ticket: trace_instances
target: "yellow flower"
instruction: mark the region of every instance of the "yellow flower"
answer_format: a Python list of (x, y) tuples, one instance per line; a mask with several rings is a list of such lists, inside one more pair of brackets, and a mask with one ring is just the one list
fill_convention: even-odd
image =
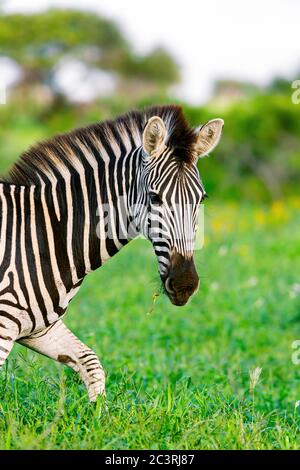
[(220, 233), (223, 229), (224, 228), (223, 225), (222, 221), (219, 219), (215, 219), (217, 218), (213, 219), (211, 223), (212, 223), (212, 226), (213, 232), (218, 233)]
[(273, 202), (273, 203), (270, 210), (271, 220), (272, 221), (276, 223), (280, 223), (285, 222), (289, 220), (289, 216), (287, 206), (282, 202), (284, 201), (277, 201)]
[(254, 218), (256, 223), (261, 226), (266, 224), (267, 222), (267, 218), (266, 214), (263, 210), (259, 209), (254, 212)]

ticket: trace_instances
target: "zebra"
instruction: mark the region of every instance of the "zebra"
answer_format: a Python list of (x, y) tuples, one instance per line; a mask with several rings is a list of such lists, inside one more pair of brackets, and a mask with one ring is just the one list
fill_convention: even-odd
[(196, 128), (190, 128), (180, 105), (152, 106), (142, 111), (132, 111), (113, 120), (98, 123), (57, 136), (34, 146), (24, 153), (0, 183), (0, 367), (3, 365), (16, 342), (68, 366), (79, 374), (86, 387), (90, 401), (95, 401), (99, 395), (105, 394), (105, 374), (98, 357), (64, 325), (63, 316), (86, 276), (104, 264), (137, 235), (143, 235), (152, 243), (158, 262), (158, 269), (164, 291), (174, 305), (183, 306), (198, 288), (199, 281), (193, 258), (194, 244), (199, 208), (206, 195), (197, 167), (197, 159), (209, 153), (218, 143), (223, 129), (223, 119), (214, 119)]

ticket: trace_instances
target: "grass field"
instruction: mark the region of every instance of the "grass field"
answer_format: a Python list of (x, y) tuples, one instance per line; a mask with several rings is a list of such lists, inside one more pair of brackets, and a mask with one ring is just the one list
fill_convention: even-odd
[[(209, 202), (206, 206), (206, 246), (196, 255), (198, 271), (202, 280), (201, 289), (186, 307), (177, 308), (161, 295), (150, 315), (153, 292), (159, 287), (156, 262), (150, 245), (141, 240), (133, 242), (105, 266), (88, 278), (78, 296), (70, 306), (66, 321), (75, 333), (98, 353), (107, 372), (107, 410), (101, 404), (89, 405), (84, 388), (71, 371), (20, 346), (15, 348), (0, 376), (0, 449), (202, 449), (294, 449), (300, 446), (299, 428), (300, 422), (300, 366), (292, 363), (292, 342), (300, 338), (300, 236), (300, 201), (296, 199), (284, 203), (278, 202), (267, 208)], [(258, 367), (263, 368), (258, 383), (251, 391), (249, 371)]]

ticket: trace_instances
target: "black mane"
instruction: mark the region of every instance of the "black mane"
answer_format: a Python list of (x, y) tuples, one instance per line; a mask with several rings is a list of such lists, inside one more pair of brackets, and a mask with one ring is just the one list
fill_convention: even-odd
[(93, 148), (93, 139), (109, 144), (112, 138), (118, 144), (124, 134), (131, 142), (133, 147), (142, 145), (142, 136), (143, 130), (149, 118), (156, 115), (162, 118), (168, 131), (167, 145), (173, 149), (179, 161), (190, 164), (194, 157), (193, 149), (196, 137), (193, 129), (189, 127), (181, 107), (174, 105), (154, 106), (141, 111), (131, 111), (113, 120), (109, 120), (98, 123), (63, 134), (58, 135), (50, 139), (37, 144), (22, 154), (20, 159), (14, 164), (4, 181), (11, 184), (21, 185), (40, 184), (39, 175), (53, 170), (60, 161), (72, 166), (72, 158), (68, 154), (74, 155), (78, 142)]

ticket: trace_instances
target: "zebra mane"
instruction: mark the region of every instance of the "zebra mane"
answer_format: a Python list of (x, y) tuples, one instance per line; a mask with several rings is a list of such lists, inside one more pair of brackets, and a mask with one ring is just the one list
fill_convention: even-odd
[(50, 139), (37, 144), (22, 154), (18, 161), (14, 164), (4, 181), (11, 184), (28, 186), (32, 184), (37, 185), (41, 182), (40, 176), (52, 174), (53, 170), (61, 167), (76, 168), (76, 159), (80, 158), (82, 146), (101, 158), (101, 148), (120, 148), (121, 144), (135, 148), (141, 146), (143, 130), (149, 118), (156, 115), (162, 118), (166, 126), (168, 133), (166, 145), (173, 149), (178, 161), (190, 164), (194, 158), (194, 147), (196, 136), (194, 131), (188, 124), (180, 106), (174, 105), (166, 106), (154, 106), (147, 108), (143, 111), (131, 111), (113, 120), (109, 120), (98, 123), (63, 134), (58, 135)]

